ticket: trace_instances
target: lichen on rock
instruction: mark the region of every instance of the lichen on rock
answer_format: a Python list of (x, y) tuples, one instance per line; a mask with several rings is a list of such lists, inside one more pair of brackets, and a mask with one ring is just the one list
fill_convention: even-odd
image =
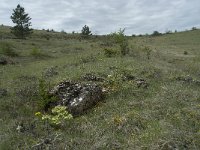
[(59, 105), (67, 106), (70, 113), (71, 113), (74, 115), (78, 115), (82, 114), (87, 110), (91, 108), (97, 103), (101, 100), (103, 99), (103, 91), (101, 86), (95, 83), (79, 83), (71, 81), (65, 81), (60, 83), (52, 89), (49, 93), (53, 96), (59, 97), (58, 98), (58, 100), (56, 104)]

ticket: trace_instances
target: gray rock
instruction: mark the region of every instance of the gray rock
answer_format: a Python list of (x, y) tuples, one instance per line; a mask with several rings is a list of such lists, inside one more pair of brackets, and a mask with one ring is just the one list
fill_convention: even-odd
[(143, 87), (144, 88), (148, 88), (149, 85), (146, 80), (142, 79), (136, 79), (136, 83), (138, 88)]
[(58, 70), (57, 72), (58, 67), (57, 66), (53, 66), (49, 68), (47, 68), (44, 72), (44, 76), (47, 77), (52, 77), (56, 75), (58, 75)]
[(94, 83), (78, 83), (70, 81), (64, 81), (57, 85), (54, 89), (49, 92), (52, 96), (54, 96), (58, 97), (59, 101), (58, 99), (57, 105), (63, 105), (68, 107), (69, 112), (73, 114), (74, 115), (78, 115), (82, 114), (87, 110), (91, 108), (98, 102), (103, 99), (103, 95), (102, 88), (101, 86)]

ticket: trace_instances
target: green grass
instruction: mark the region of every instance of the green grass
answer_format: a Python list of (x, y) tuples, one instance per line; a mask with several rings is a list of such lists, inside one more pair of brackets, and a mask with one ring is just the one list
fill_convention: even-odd
[[(0, 27), (1, 42), (6, 42), (12, 44), (18, 56), (11, 58), (16, 63), (3, 66), (0, 66), (0, 88), (7, 89), (9, 95), (0, 97), (0, 149), (29, 149), (46, 138), (54, 139), (52, 144), (44, 146), (54, 149), (159, 149), (200, 149), (200, 86), (197, 82), (179, 81), (176, 77), (192, 77), (194, 81), (200, 81), (200, 45), (199, 41), (200, 37), (200, 30), (190, 31), (164, 35), (156, 37), (129, 37), (129, 44), (130, 54), (123, 57), (119, 56), (107, 57), (103, 54), (105, 48), (120, 50), (115, 44), (109, 43), (108, 37), (92, 37), (88, 39), (81, 39), (79, 35), (75, 35), (60, 33), (52, 33), (44, 31), (35, 31), (31, 38), (24, 40), (14, 39), (10, 33), (8, 27)], [(135, 82), (120, 81), (120, 87), (115, 91), (108, 94), (105, 99), (94, 108), (88, 111), (88, 113), (70, 120), (59, 130), (51, 127), (40, 120), (33, 115), (38, 111), (37, 102), (39, 98), (38, 93), (38, 89), (39, 81), (48, 69), (54, 67), (58, 73), (45, 79), (50, 83), (50, 88), (65, 79), (79, 80), (82, 75), (92, 72), (108, 75), (125, 70), (133, 75), (137, 78), (145, 79), (149, 84), (148, 88), (138, 88)], [(34, 48), (37, 48), (42, 57), (34, 57), (30, 55)], [(147, 58), (147, 54), (144, 50), (145, 45), (151, 48), (150, 59)], [(21, 122), (25, 128), (23, 132), (18, 133), (16, 129)], [(183, 53), (187, 51), (187, 56)], [(57, 133), (59, 136), (55, 139)]]

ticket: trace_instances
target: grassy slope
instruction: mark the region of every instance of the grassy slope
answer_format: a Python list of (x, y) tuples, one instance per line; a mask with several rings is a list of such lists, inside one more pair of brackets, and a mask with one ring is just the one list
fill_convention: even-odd
[[(157, 37), (143, 37), (129, 38), (130, 48), (131, 50), (130, 55), (123, 58), (118, 56), (110, 58), (106, 58), (103, 54), (103, 50), (102, 43), (106, 43), (106, 39), (101, 38), (85, 40), (79, 40), (78, 36), (67, 35), (59, 33), (48, 33), (44, 31), (35, 31), (33, 37), (27, 40), (10, 39), (9, 29), (0, 27), (1, 41), (6, 41), (13, 44), (15, 50), (19, 53), (19, 57), (11, 58), (17, 63), (13, 65), (0, 66), (0, 88), (6, 88), (10, 95), (0, 98), (0, 149), (27, 149), (41, 140), (47, 138), (55, 137), (56, 133), (61, 134), (55, 144), (50, 146), (55, 149), (128, 149), (200, 149), (199, 139), (200, 137), (200, 86), (193, 82), (184, 82), (175, 80), (175, 78), (181, 76), (185, 77), (189, 75), (196, 80), (200, 80), (200, 72), (199, 68), (200, 62), (200, 30), (165, 35)], [(64, 79), (77, 79), (82, 75), (89, 72), (95, 72), (107, 74), (112, 74), (111, 68), (115, 67), (128, 70), (136, 77), (146, 79), (150, 85), (148, 89), (138, 88), (134, 83), (124, 82), (119, 90), (106, 96), (105, 103), (100, 103), (86, 114), (69, 122), (60, 130), (49, 128), (35, 118), (34, 114), (37, 110), (36, 105), (37, 97), (33, 93), (37, 93), (38, 87), (38, 77), (39, 79), (48, 67), (57, 66), (58, 75), (46, 79), (53, 85)], [(30, 52), (35, 47), (52, 57), (35, 58), (30, 56)], [(141, 50), (140, 46), (149, 46), (152, 50), (151, 59), (147, 61), (146, 53)], [(26, 130), (22, 133), (16, 132), (16, 127), (22, 121)], [(188, 55), (184, 55), (184, 51), (188, 51)], [(51, 39), (46, 39), (47, 34)]]

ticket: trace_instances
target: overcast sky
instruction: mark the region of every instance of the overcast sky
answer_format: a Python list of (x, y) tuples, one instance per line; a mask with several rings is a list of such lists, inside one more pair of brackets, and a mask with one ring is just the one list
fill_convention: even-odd
[(10, 16), (14, 8), (19, 4), (24, 7), (26, 11), (32, 19), (31, 21), (33, 28), (40, 29), (47, 28), (53, 29), (59, 31), (64, 30), (68, 32), (77, 31), (75, 32), (80, 32), (82, 27), (86, 24), (90, 27), (93, 33), (100, 34), (107, 34), (115, 31), (121, 28), (126, 28), (126, 34), (140, 34), (151, 33), (156, 30), (160, 32), (164, 32), (168, 30), (173, 30), (177, 29), (178, 31), (188, 29), (192, 27), (200, 27), (200, 0), (0, 0), (0, 24), (13, 25)]

